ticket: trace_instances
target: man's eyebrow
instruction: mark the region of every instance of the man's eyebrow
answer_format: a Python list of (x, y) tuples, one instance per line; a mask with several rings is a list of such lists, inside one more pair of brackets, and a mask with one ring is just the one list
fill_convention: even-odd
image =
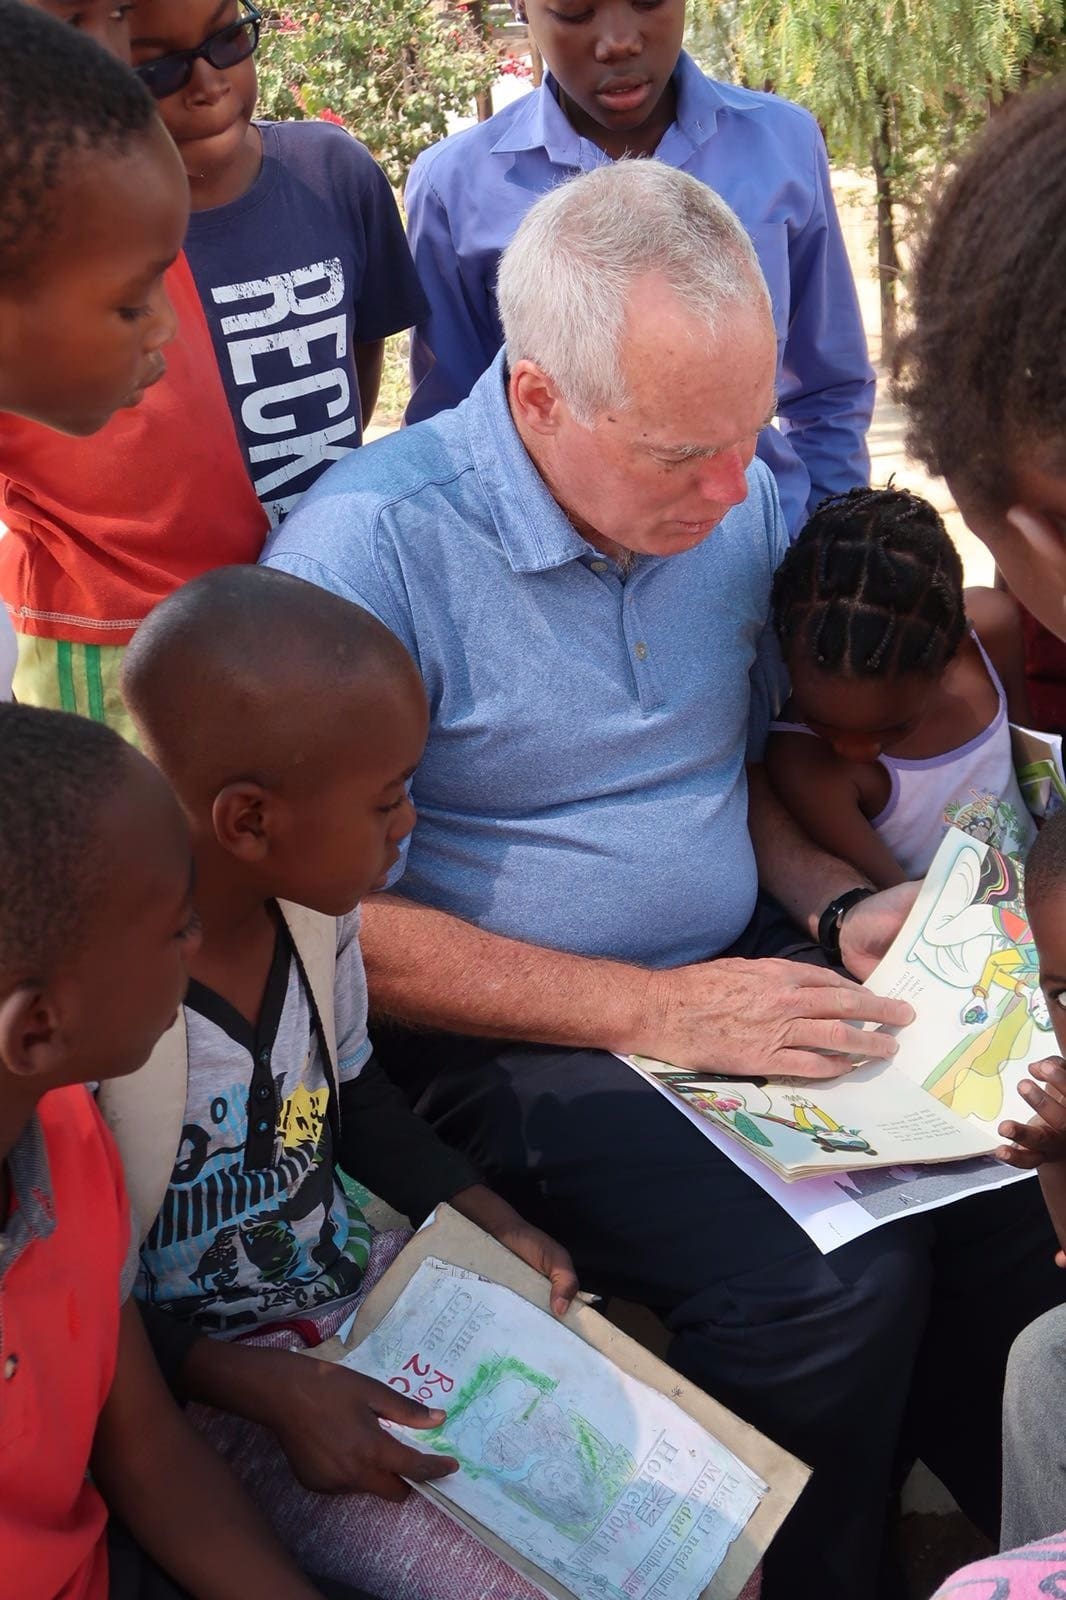
[[(694, 443), (671, 444), (650, 440), (647, 446), (649, 450), (662, 455), (675, 456), (682, 459), (715, 454), (720, 450), (728, 447), (728, 445), (711, 446)], [(777, 414), (778, 398), (775, 396), (764, 420), (759, 425), (758, 431), (772, 424)]]

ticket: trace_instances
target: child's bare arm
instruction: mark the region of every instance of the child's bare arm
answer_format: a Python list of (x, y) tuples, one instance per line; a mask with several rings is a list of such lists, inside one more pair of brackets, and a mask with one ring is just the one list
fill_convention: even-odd
[(1005, 591), (984, 587), (966, 588), (964, 595), (967, 615), (990, 659), (1002, 683), (1007, 702), (1008, 715), (1013, 722), (1028, 725), (1032, 717), (1025, 675), (1024, 646), (1019, 609), (1012, 596)]
[(355, 345), (354, 360), (359, 388), (362, 424), (365, 429), (371, 422), (378, 400), (383, 372), (385, 341), (380, 339)]
[(135, 1303), (131, 1299), (122, 1311), (115, 1379), (98, 1423), (91, 1471), (107, 1503), (153, 1559), (197, 1600), (243, 1600), (252, 1593), (266, 1600), (316, 1600), (318, 1591), (299, 1574), (218, 1456), (195, 1432), (172, 1399), (157, 1367)]
[(775, 732), (770, 735), (766, 749), (765, 764), (773, 786), (794, 818), (817, 844), (830, 853), (849, 862), (881, 890), (906, 882), (906, 876), (862, 811), (860, 790), (848, 768), (823, 741), (805, 733)]
[(1027, 1125), (1005, 1120), (997, 1130), (1009, 1143), (996, 1152), (999, 1159), (1024, 1170), (1038, 1168), (1042, 1190), (1060, 1246), (1056, 1259), (1059, 1265), (1066, 1267), (1066, 1063), (1059, 1057), (1052, 1057), (1028, 1067), (1032, 1078), (1021, 1081), (1019, 1091), (1035, 1114)]

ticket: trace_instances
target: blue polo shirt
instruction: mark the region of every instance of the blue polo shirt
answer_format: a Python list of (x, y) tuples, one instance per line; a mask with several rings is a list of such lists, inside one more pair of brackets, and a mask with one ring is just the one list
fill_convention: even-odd
[[(764, 431), (757, 451), (775, 475), (787, 524), (794, 535), (821, 498), (870, 481), (865, 439), (876, 393), (855, 288), (832, 196), (824, 142), (815, 120), (804, 109), (778, 97), (711, 80), (682, 52), (675, 73), (677, 112), (654, 154), (657, 159), (701, 179), (734, 209), (752, 240), (771, 294), (778, 346), (778, 426)], [(463, 399), (503, 342), (495, 295), (499, 256), (536, 198), (567, 179), (610, 161), (603, 149), (579, 136), (560, 107), (550, 73), (541, 88), (515, 101), (486, 122), (453, 135), (417, 158), (405, 194), (409, 238), (430, 314), (416, 328), (412, 349), (413, 394), (407, 420), (419, 421)]]
[(503, 935), (563, 950), (667, 966), (716, 954), (740, 935), (754, 907), (758, 877), (747, 827), (746, 755), (759, 756), (779, 687), (780, 663), (768, 618), (771, 577), (788, 543), (773, 479), (757, 460), (748, 473), (748, 497), (695, 549), (667, 557), (639, 557), (627, 577), (580, 536), (542, 482), (511, 421), (501, 354), (459, 408), (364, 448), (330, 469), (268, 541), (263, 560), (370, 608), (403, 641), (420, 667), (432, 714), (427, 749), (412, 784), (418, 819), (397, 892)]

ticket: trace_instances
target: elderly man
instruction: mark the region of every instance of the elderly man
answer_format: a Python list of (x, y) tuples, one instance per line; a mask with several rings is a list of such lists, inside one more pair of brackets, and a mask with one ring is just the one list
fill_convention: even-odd
[(365, 908), (364, 947), (375, 1009), (423, 1031), (380, 1031), (377, 1042), (424, 1112), (502, 1188), (566, 1239), (588, 1284), (653, 1306), (672, 1333), (671, 1361), (814, 1466), (815, 1478), (767, 1559), (765, 1594), (849, 1600), (869, 1591), (916, 1361), (924, 1340), (938, 1380), (921, 1394), (921, 1422), (953, 1417), (955, 1452), (922, 1450), (947, 1472), (970, 1509), (995, 1530), (1000, 1375), (1012, 1333), (1058, 1295), (1051, 1238), (1029, 1186), (903, 1222), (823, 1258), (776, 1205), (610, 1051), (641, 1052), (730, 1074), (836, 1075), (858, 1054), (890, 1055), (892, 1038), (859, 1033), (864, 1022), (907, 1023), (909, 1007), (873, 997), (827, 967), (780, 960), (815, 939), (863, 976), (901, 922), (908, 891), (871, 896), (859, 873), (814, 848), (773, 798), (757, 765), (776, 691), (777, 659), (767, 625), (770, 578), (786, 542), (773, 481), (753, 456), (756, 437), (774, 407), (775, 342), (767, 297), (750, 244), (730, 210), (697, 180), (650, 160), (600, 168), (540, 198), (504, 258), (498, 287), (507, 347), (462, 406), (339, 463), (274, 536), (266, 560), (370, 607), (407, 645), (420, 667), (432, 710), (428, 749), (412, 783), (419, 814), (402, 879)]

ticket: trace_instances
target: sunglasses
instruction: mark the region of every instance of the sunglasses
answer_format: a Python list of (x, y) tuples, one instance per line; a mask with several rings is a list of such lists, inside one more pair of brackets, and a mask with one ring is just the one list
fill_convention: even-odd
[(232, 67), (252, 56), (259, 44), (261, 13), (249, 0), (244, 0), (246, 14), (238, 20), (212, 33), (196, 48), (172, 53), (140, 64), (133, 70), (156, 99), (164, 99), (182, 90), (190, 82), (196, 62), (202, 58), (219, 72)]

